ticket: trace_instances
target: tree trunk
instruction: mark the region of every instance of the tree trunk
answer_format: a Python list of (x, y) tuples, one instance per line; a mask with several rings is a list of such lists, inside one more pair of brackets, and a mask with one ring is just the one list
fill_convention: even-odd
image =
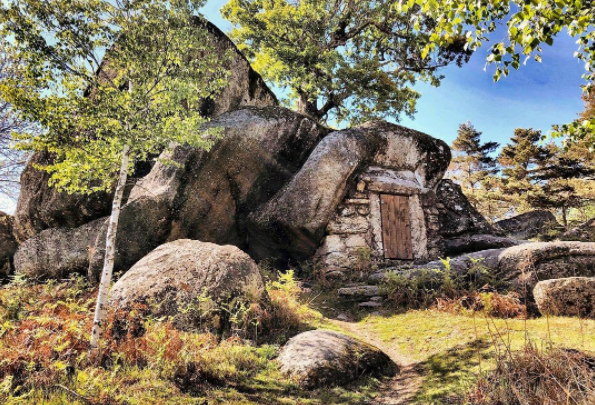
[(568, 223), (567, 214), (567, 210), (566, 208), (562, 208), (563, 220), (565, 230), (568, 230)]
[(129, 147), (125, 146), (122, 153), (122, 158), (118, 182), (113, 200), (111, 213), (107, 229), (105, 257), (101, 277), (94, 318), (91, 340), (91, 349), (98, 349), (99, 339), (102, 333), (107, 313), (106, 305), (111, 282), (114, 265), (116, 249), (115, 245), (116, 241), (117, 230), (123, 194), (128, 175), (129, 151)]
[(298, 104), (298, 110), (302, 113), (310, 116), (318, 121), (320, 117), (319, 116), (319, 112), (316, 100), (313, 102), (309, 101), (308, 93), (300, 92), (300, 98)]

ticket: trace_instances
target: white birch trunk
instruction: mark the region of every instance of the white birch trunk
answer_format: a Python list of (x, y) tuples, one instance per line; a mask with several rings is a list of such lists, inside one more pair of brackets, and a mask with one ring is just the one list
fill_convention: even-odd
[(107, 310), (106, 306), (111, 282), (114, 265), (116, 249), (115, 245), (119, 218), (124, 189), (127, 181), (128, 174), (129, 152), (129, 146), (124, 146), (118, 182), (113, 200), (112, 208), (107, 231), (105, 256), (104, 261), (99, 288), (91, 337), (91, 349), (98, 349), (99, 339), (102, 333), (107, 314)]

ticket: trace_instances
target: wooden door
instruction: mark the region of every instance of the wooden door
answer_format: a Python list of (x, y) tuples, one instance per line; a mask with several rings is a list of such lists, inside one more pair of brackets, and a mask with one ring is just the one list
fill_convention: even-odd
[(382, 194), (380, 196), (381, 209), (382, 231), (384, 254), (386, 259), (394, 259), (411, 260), (413, 259), (409, 205), (409, 199), (407, 196)]

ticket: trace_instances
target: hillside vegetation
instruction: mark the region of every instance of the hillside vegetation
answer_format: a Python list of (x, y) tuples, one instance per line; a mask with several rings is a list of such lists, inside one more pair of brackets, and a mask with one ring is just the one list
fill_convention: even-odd
[(255, 323), (244, 322), (248, 312), (236, 315), (235, 328), (223, 339), (209, 333), (179, 332), (165, 319), (145, 318), (141, 307), (128, 314), (111, 314), (106, 343), (97, 357), (89, 353), (89, 335), (96, 291), (79, 278), (39, 285), (18, 279), (0, 288), (0, 402), (10, 404), (354, 404), (381, 403), (392, 382), (366, 378), (352, 386), (304, 391), (281, 374), (274, 360), (281, 344), (300, 330), (318, 327), (338, 330), (378, 344), (389, 353), (398, 353), (400, 364), (411, 364), (422, 381), (411, 403), (428, 404), (468, 403), (469, 394), (510, 354), (525, 351), (529, 343), (540, 353), (547, 353), (554, 347), (595, 351), (595, 322), (572, 318), (496, 319), (482, 312), (448, 313), (433, 309), (368, 315), (361, 312), (349, 313), (362, 320), (350, 323), (328, 319), (310, 307), (337, 307), (333, 297), (311, 291), (298, 301), (300, 290), (291, 273), (267, 284), (273, 305), (271, 311), (257, 321), (261, 331), (256, 335)]

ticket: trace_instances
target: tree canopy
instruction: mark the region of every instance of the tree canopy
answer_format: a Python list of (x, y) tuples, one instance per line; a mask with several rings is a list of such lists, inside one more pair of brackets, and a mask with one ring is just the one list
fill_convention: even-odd
[(7, 51), (25, 65), (26, 71), (22, 78), (4, 77), (0, 84), (0, 96), (11, 104), (22, 120), (39, 123), (43, 130), (40, 135), (27, 131), (16, 134), (19, 149), (46, 150), (55, 155), (55, 161), (43, 169), (51, 172), (54, 186), (72, 192), (91, 192), (112, 187), (121, 161), (122, 150), (127, 146), (131, 170), (134, 163), (160, 151), (172, 142), (187, 143), (197, 147), (208, 147), (214, 139), (199, 130), (205, 119), (198, 113), (201, 102), (216, 92), (225, 82), (225, 72), (218, 67), (220, 55), (210, 51), (209, 37), (198, 23), (192, 24), (191, 20), (205, 1), (200, 0), (72, 1), (62, 0), (34, 1), (4, 1), (0, 10), (0, 29), (5, 38), (12, 38)]
[[(583, 88), (587, 93), (591, 87), (595, 71), (595, 2), (590, 1), (540, 0), (494, 0), (486, 1), (464, 0), (445, 0), (437, 1), (415, 0), (401, 0), (393, 6), (402, 13), (408, 13), (415, 10), (436, 21), (424, 53), (428, 54), (461, 35), (466, 36), (466, 47), (473, 50), (487, 42), (487, 34), (494, 31), (500, 23), (506, 23), (507, 35), (503, 40), (492, 44), (487, 59), (487, 64), (493, 64), (497, 67), (493, 79), (498, 80), (503, 76), (507, 76), (511, 69), (519, 69), (530, 57), (540, 62), (543, 45), (553, 45), (557, 35), (565, 31), (577, 40), (577, 50), (574, 55), (585, 63), (585, 78), (588, 84)], [(575, 140), (588, 140), (591, 145), (595, 144), (595, 116), (555, 127), (559, 134), (564, 134)]]
[(420, 95), (412, 86), (421, 80), (437, 85), (440, 81), (439, 68), (454, 62), (460, 65), (468, 59), (470, 53), (463, 49), (465, 42), (463, 38), (453, 36), (430, 52), (426, 52), (435, 23), (431, 18), (420, 16), (416, 7), (405, 13), (395, 9), (393, 1), (311, 0), (231, 0), (222, 10), (223, 14), (234, 26), (232, 37), (238, 42), (240, 47), (252, 60), (256, 69), (267, 79), (277, 85), (290, 91), (289, 102), (297, 100), (299, 110), (321, 121), (359, 123), (372, 118), (397, 117), (402, 113), (412, 115), (415, 111), (416, 101)]

